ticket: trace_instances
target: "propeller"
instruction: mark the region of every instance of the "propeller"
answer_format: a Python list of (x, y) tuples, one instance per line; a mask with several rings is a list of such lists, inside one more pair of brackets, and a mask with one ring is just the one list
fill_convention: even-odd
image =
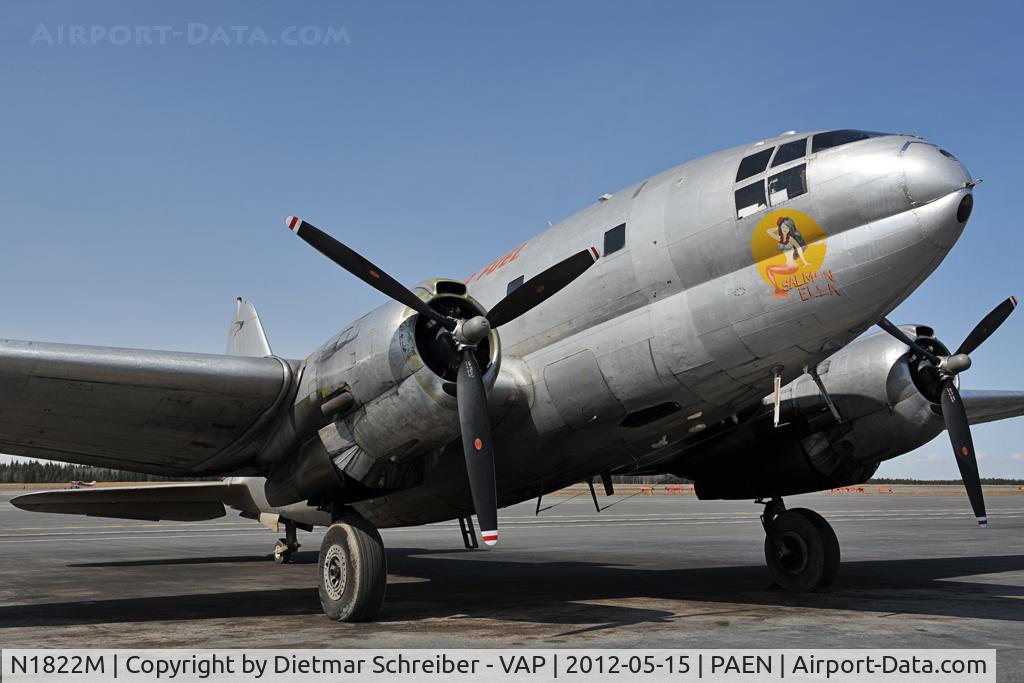
[(458, 319), (441, 314), (380, 268), (331, 236), (299, 217), (290, 216), (285, 220), (288, 228), (315, 249), (349, 272), (392, 299), (409, 307), (438, 324), (445, 330), (458, 360), (456, 390), (461, 436), (473, 502), (485, 544), (494, 545), (498, 540), (495, 462), (487, 405), (487, 394), (475, 353), (476, 347), (488, 337), (491, 331), (516, 319), (552, 296), (576, 279), (599, 259), (598, 251), (593, 247), (579, 252), (550, 267), (510, 292), (484, 315)]
[(962, 479), (978, 524), (983, 527), (987, 526), (987, 517), (977, 461), (967, 414), (955, 381), (958, 374), (971, 367), (970, 353), (977, 349), (1009, 317), (1019, 301), (1012, 295), (997, 306), (978, 323), (953, 354), (941, 357), (918, 344), (884, 317), (878, 324), (882, 329), (908, 346), (914, 353), (930, 362), (937, 372), (941, 382), (940, 399), (942, 414)]

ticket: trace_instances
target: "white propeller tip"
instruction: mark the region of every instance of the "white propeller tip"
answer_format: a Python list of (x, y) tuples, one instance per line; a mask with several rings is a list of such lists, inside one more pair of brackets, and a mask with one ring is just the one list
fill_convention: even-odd
[(297, 234), (300, 226), (303, 222), (302, 219), (296, 216), (288, 216), (286, 219), (286, 224), (290, 231)]
[(988, 522), (987, 517), (977, 517), (977, 522), (979, 526), (983, 528), (987, 528), (988, 524)]
[(497, 531), (482, 531), (481, 535), (484, 542), (486, 546), (492, 546), (496, 544), (498, 540), (498, 535)]

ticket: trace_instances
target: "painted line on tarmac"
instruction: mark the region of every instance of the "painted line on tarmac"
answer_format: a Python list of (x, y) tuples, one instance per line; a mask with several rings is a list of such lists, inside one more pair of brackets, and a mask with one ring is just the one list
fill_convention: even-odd
[[(218, 529), (226, 527), (252, 527), (256, 521), (237, 521), (172, 523), (72, 525), (41, 527), (0, 527), (0, 534), (12, 532), (31, 532), (35, 531), (51, 533), (56, 530), (141, 529), (154, 529), (158, 530), (214, 527)], [(661, 514), (656, 513), (600, 518), (609, 522), (622, 521), (680, 519), (716, 520), (733, 518), (756, 519), (757, 515), (752, 510), (744, 512), (679, 513)], [(919, 516), (926, 514), (960, 516), (961, 510), (957, 508), (837, 510), (827, 512), (827, 518), (832, 519), (853, 516), (879, 516), (896, 517)], [(512, 524), (554, 521), (594, 520), (592, 513), (585, 515), (526, 515), (500, 516), (501, 521)], [(1006, 516), (1024, 513), (1024, 508), (988, 508), (990, 516)], [(424, 526), (454, 526), (454, 522), (440, 522)]]
[[(46, 528), (0, 529), (0, 533), (14, 531), (14, 538), (73, 536), (98, 536), (122, 534), (142, 535), (175, 533), (189, 528), (195, 533), (205, 533), (225, 531), (249, 531), (265, 533), (275, 533), (268, 529), (256, 527), (254, 523), (245, 522), (236, 524), (200, 525), (177, 524), (161, 527), (157, 525), (144, 525), (148, 528), (134, 528), (130, 525), (109, 525), (118, 531), (103, 530), (111, 527), (62, 526)], [(566, 518), (500, 518), (505, 527), (520, 527), (562, 525), (575, 525), (599, 521), (603, 524), (622, 524), (640, 522), (695, 522), (704, 524), (737, 522), (758, 522), (756, 515), (744, 515), (740, 518), (728, 518), (700, 515), (668, 515), (654, 518), (623, 517), (605, 518), (592, 516)], [(838, 521), (884, 519), (893, 517), (906, 518), (960, 518), (966, 514), (959, 511), (948, 511), (940, 513), (841, 514), (829, 515), (828, 519)], [(423, 528), (448, 529), (458, 527), (454, 522), (442, 522), (429, 525), (401, 527), (412, 530)], [(990, 511), (990, 516), (1002, 518), (1024, 515), (1024, 511), (1004, 512)]]
[(205, 527), (214, 526), (218, 527), (231, 526), (250, 526), (253, 522), (230, 522), (214, 523), (202, 522), (175, 524), (154, 523), (150, 524), (91, 525), (66, 525), (43, 527), (0, 527), (0, 533), (13, 532), (23, 532), (61, 530), (82, 530), (105, 529), (134, 529), (179, 527), (183, 528), (194, 527)]
[[(35, 537), (37, 538), (13, 539), (0, 539), (0, 545), (23, 543), (41, 543), (50, 542), (49, 538), (43, 537)], [(261, 532), (255, 531), (234, 531), (227, 533), (211, 533), (202, 535), (204, 538), (227, 537), (236, 537), (242, 535), (255, 535)], [(91, 538), (83, 535), (81, 540), (88, 541), (110, 541), (137, 540), (137, 536), (106, 537), (100, 538)], [(195, 539), (197, 534), (181, 534), (177, 535), (164, 535), (160, 537), (161, 539), (180, 538), (188, 538)]]
[[(88, 530), (14, 534), (7, 538), (0, 538), (0, 544), (9, 543), (42, 542), (48, 539), (73, 537), (77, 540), (103, 540), (108, 541), (144, 538), (209, 538), (243, 534), (267, 536), (275, 532), (263, 528), (241, 529), (225, 527), (206, 528), (195, 528), (191, 533), (181, 534), (182, 528), (106, 531), (92, 531)], [(665, 517), (650, 519), (623, 518), (603, 519), (596, 517), (574, 520), (552, 520), (506, 521), (503, 527), (521, 529), (563, 527), (583, 528), (607, 526), (690, 526), (736, 524), (758, 525), (759, 521), (755, 515), (742, 519), (700, 519)], [(967, 513), (948, 512), (943, 514), (928, 513), (924, 514), (848, 515), (832, 515), (828, 518), (834, 522), (886, 520), (896, 517), (907, 519), (964, 519)], [(457, 528), (456, 524), (447, 522), (426, 526), (404, 527), (385, 530), (389, 532), (421, 533), (423, 529), (447, 530)], [(999, 519), (1024, 517), (1024, 511), (1000, 514)]]

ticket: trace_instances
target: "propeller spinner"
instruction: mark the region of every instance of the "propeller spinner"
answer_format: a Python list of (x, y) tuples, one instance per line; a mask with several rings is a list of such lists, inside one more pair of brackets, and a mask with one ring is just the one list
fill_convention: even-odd
[(494, 545), (498, 540), (495, 460), (488, 414), (486, 390), (474, 352), (477, 346), (488, 337), (491, 330), (512, 321), (551, 297), (585, 272), (599, 257), (596, 248), (580, 251), (525, 282), (492, 307), (485, 316), (457, 319), (441, 314), (380, 268), (331, 236), (298, 217), (290, 216), (285, 220), (288, 228), (315, 249), (349, 272), (387, 296), (436, 322), (446, 330), (459, 359), (457, 378), (457, 401), (462, 441), (473, 502), (485, 544)]
[(957, 375), (971, 366), (970, 353), (979, 347), (1008, 317), (1017, 305), (1017, 297), (1011, 296), (997, 306), (979, 322), (955, 352), (941, 357), (912, 340), (901, 330), (885, 318), (878, 322), (879, 327), (908, 346), (915, 354), (931, 363), (938, 371), (941, 382), (941, 409), (946, 428), (949, 435), (959, 470), (978, 524), (984, 528), (988, 522), (977, 461), (967, 414), (955, 382)]

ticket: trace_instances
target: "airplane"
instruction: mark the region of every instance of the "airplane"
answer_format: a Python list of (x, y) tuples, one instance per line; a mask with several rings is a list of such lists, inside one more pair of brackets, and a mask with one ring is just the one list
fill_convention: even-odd
[[(700, 499), (750, 499), (762, 504), (766, 563), (774, 583), (791, 592), (826, 591), (836, 580), (841, 556), (837, 536), (823, 516), (805, 508), (787, 509), (783, 497), (862, 483), (886, 460), (910, 451), (947, 430), (977, 523), (988, 524), (970, 425), (1024, 415), (1024, 392), (959, 391), (959, 375), (971, 366), (971, 354), (1004, 322), (1018, 302), (1010, 296), (985, 317), (953, 352), (927, 324), (894, 325), (885, 317), (928, 277), (956, 244), (972, 212), (975, 180), (953, 154), (918, 136), (840, 129), (784, 134), (698, 158), (601, 198), (462, 279), (430, 279), (411, 288), (302, 217), (287, 217), (287, 228), (308, 245), (389, 298), (300, 361), (274, 356), (254, 305), (239, 298), (225, 355), (120, 349), (18, 341), (0, 341), (0, 452), (172, 476), (225, 475), (224, 481), (27, 494), (13, 501), (28, 510), (145, 519), (199, 520), (220, 517), (228, 506), (287, 534), (274, 550), (281, 563), (299, 548), (296, 530), (327, 526), (318, 557), (318, 592), (325, 613), (336, 622), (370, 621), (382, 608), (388, 568), (379, 529), (459, 519), (466, 547), (477, 547), (473, 513), (486, 546), (498, 542), (498, 509), (580, 482), (625, 473), (671, 473), (690, 478)], [(862, 337), (876, 323), (883, 331)]]

